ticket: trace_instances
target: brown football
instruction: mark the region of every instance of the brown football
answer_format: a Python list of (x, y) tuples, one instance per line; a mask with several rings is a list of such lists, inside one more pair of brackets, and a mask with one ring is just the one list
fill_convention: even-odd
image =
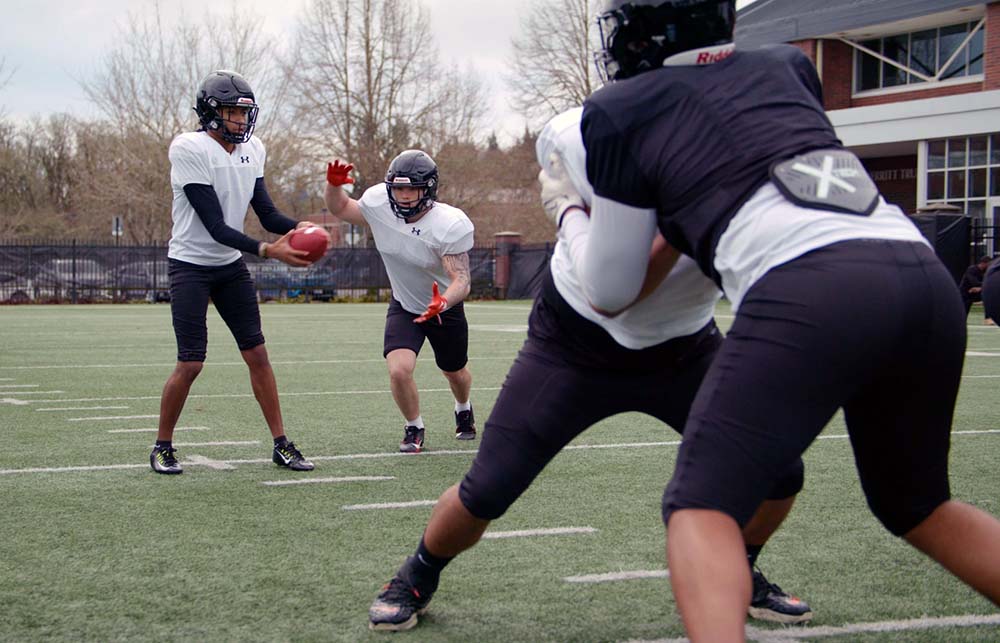
[(321, 258), (326, 252), (329, 244), (330, 237), (326, 230), (317, 226), (310, 226), (296, 229), (290, 234), (289, 243), (293, 249), (309, 251), (306, 259), (311, 262), (314, 262)]

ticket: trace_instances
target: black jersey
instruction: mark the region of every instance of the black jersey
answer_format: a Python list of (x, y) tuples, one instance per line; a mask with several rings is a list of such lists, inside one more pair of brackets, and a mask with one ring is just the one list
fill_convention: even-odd
[(724, 60), (706, 65), (667, 66), (604, 87), (585, 101), (582, 128), (587, 154), (587, 175), (597, 195), (631, 206), (657, 209), (660, 230), (672, 245), (695, 259), (705, 274), (720, 281), (712, 266), (715, 247), (727, 224), (741, 206), (767, 179), (771, 164), (814, 149), (843, 147), (823, 110), (821, 84), (812, 63), (798, 48), (785, 45), (750, 51), (735, 51)]

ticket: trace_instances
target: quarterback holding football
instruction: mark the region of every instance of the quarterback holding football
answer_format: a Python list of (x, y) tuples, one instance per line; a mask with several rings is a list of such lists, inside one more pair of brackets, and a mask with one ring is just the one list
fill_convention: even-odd
[[(294, 228), (311, 226), (310, 222), (298, 222), (281, 214), (271, 200), (264, 182), (265, 146), (253, 134), (259, 108), (249, 83), (238, 73), (222, 69), (207, 75), (197, 92), (195, 108), (201, 128), (175, 137), (169, 149), (173, 195), (173, 226), (168, 252), (172, 318), (178, 349), (176, 365), (162, 391), (157, 440), (150, 456), (151, 468), (159, 474), (182, 473), (171, 438), (192, 384), (203, 368), (207, 349), (207, 309), (210, 299), (233, 334), (249, 371), (252, 388), (274, 441), (272, 459), (277, 465), (304, 472), (314, 468), (286, 438), (273, 371), (265, 348), (254, 284), (240, 252), (272, 257), (292, 266), (308, 266), (307, 251), (290, 247), (287, 234)], [(284, 235), (273, 244), (256, 240), (243, 233), (243, 223), (249, 205), (268, 232)]]

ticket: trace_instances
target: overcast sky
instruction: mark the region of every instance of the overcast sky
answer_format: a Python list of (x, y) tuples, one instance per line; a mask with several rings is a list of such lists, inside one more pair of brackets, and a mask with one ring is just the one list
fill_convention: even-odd
[[(10, 82), (0, 94), (0, 108), (6, 115), (19, 119), (59, 112), (91, 117), (95, 111), (84, 96), (77, 79), (88, 78), (101, 67), (103, 54), (112, 47), (115, 35), (129, 12), (153, 11), (154, 0), (0, 0), (4, 18), (0, 23), (0, 58), (6, 59), (5, 72), (14, 71)], [(518, 32), (522, 14), (533, 0), (421, 0), (430, 11), (434, 37), (444, 59), (474, 65), (494, 93), (492, 120), (500, 125), (501, 140), (514, 138), (523, 131), (524, 122), (509, 111), (500, 74), (510, 54), (510, 40)], [(308, 0), (240, 0), (239, 6), (263, 16), (266, 31), (281, 36), (292, 33), (296, 17)], [(218, 6), (220, 14), (229, 7), (225, 2), (209, 3), (204, 0), (163, 0), (160, 13), (168, 21), (182, 13), (191, 21), (210, 4)], [(740, 7), (755, 0), (738, 0)]]

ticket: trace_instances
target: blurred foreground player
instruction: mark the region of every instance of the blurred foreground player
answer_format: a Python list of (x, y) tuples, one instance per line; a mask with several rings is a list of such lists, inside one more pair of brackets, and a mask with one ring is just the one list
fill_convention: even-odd
[(820, 83), (812, 62), (791, 45), (739, 52), (731, 43), (736, 11), (733, 0), (609, 0), (600, 16), (605, 74), (612, 81), (585, 102), (582, 130), (587, 153), (587, 174), (595, 193), (581, 279), (591, 304), (609, 312), (628, 306), (640, 291), (646, 266), (640, 252), (651, 244), (653, 219), (669, 243), (691, 257), (721, 286), (736, 311), (736, 318), (691, 408), (674, 474), (663, 499), (672, 587), (690, 638), (696, 641), (736, 641), (744, 639), (744, 615), (751, 598), (751, 580), (743, 556), (741, 532), (782, 471), (799, 458), (839, 408), (843, 408), (862, 485), (872, 511), (888, 530), (902, 537), (996, 603), (1000, 603), (1000, 522), (985, 512), (950, 499), (948, 468), (949, 435), (966, 345), (963, 307), (952, 279), (918, 231), (896, 206), (885, 203), (858, 159), (843, 148), (823, 110)]

